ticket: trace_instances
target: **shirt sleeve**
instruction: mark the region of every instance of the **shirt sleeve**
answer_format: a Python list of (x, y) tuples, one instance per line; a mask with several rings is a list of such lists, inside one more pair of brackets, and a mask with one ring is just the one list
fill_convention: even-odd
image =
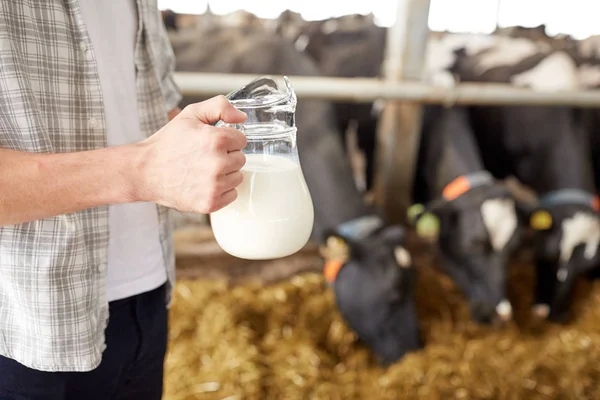
[(173, 75), (175, 68), (175, 55), (168, 36), (166, 29), (162, 20), (160, 11), (157, 9), (156, 15), (158, 19), (157, 28), (157, 42), (155, 48), (155, 64), (160, 82), (161, 89), (167, 105), (167, 110), (170, 111), (178, 106), (182, 99), (182, 95), (180, 90), (176, 84)]

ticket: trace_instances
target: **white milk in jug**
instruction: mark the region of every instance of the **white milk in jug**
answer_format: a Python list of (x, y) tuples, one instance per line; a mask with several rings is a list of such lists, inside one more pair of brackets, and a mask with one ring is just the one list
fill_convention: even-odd
[(300, 165), (285, 156), (262, 154), (246, 154), (246, 165), (242, 169), (243, 181), (237, 188), (238, 196), (236, 200), (227, 206), (211, 214), (211, 224), (216, 240), (223, 250), (236, 257), (247, 259), (270, 259), (288, 256), (300, 250), (309, 240), (313, 225), (313, 204)]

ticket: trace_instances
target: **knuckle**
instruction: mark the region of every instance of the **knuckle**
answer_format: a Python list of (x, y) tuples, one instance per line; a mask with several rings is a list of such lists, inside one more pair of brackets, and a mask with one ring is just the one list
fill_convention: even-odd
[(235, 164), (236, 169), (240, 169), (244, 166), (246, 162), (246, 158), (244, 154), (240, 152), (237, 152), (237, 154), (235, 154), (233, 161), (234, 166)]
[(236, 186), (240, 185), (243, 181), (243, 174), (241, 172), (237, 172), (235, 177), (234, 182), (235, 186)]
[(230, 106), (230, 102), (229, 101), (223, 94), (215, 96), (215, 98), (217, 105), (221, 108), (225, 108)]
[(230, 203), (231, 203), (237, 199), (238, 197), (238, 193), (237, 189), (233, 189), (231, 192), (231, 198), (229, 202)]
[(209, 210), (206, 212), (213, 212), (216, 210), (218, 197), (215, 192), (214, 192), (207, 197), (205, 204), (206, 209)]
[(220, 157), (215, 159), (212, 166), (211, 174), (213, 178), (218, 178), (224, 174), (227, 167), (227, 163), (226, 162), (223, 158)]
[(196, 103), (192, 103), (185, 106), (182, 111), (183, 112), (187, 114), (194, 113), (194, 112), (198, 106), (198, 104)]
[(219, 152), (226, 150), (227, 144), (227, 137), (221, 132), (216, 132), (213, 136), (212, 141), (213, 149)]
[(247, 138), (245, 134), (240, 131), (238, 131), (237, 134), (242, 144), (242, 147), (246, 147), (247, 143)]
[(211, 210), (211, 206), (208, 200), (206, 200), (202, 202), (201, 203), (199, 206), (199, 211), (204, 214), (207, 214), (212, 212)]

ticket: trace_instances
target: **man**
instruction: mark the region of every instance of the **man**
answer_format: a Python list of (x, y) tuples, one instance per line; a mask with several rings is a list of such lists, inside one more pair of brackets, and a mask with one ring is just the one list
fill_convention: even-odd
[(174, 59), (155, 0), (3, 0), (0, 4), (0, 399), (161, 399), (163, 364), (167, 341), (167, 310), (174, 282), (174, 266), (167, 207), (201, 213), (214, 212), (235, 200), (245, 158), (241, 151), (247, 140), (238, 130), (210, 126), (217, 120), (238, 124), (247, 118), (222, 96), (188, 107), (178, 114), (177, 105), (181, 97), (172, 79)]

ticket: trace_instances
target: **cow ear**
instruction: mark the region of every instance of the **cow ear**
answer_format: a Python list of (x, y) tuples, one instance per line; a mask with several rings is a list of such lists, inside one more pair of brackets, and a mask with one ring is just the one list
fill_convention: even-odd
[(341, 235), (335, 231), (329, 231), (325, 236), (325, 240), (323, 245), (319, 247), (319, 252), (322, 257), (326, 260), (335, 260), (343, 262), (347, 261), (350, 256), (350, 245), (348, 241)]
[(515, 206), (518, 218), (520, 222), (526, 225), (531, 226), (531, 218), (535, 212), (539, 209), (536, 205), (529, 202), (516, 197), (517, 196), (511, 196), (515, 203)]
[(553, 219), (550, 211), (543, 208), (539, 208), (532, 213), (529, 219), (529, 225), (533, 230), (540, 231), (546, 231), (551, 229), (553, 225)]
[(380, 234), (381, 239), (382, 239), (388, 244), (394, 246), (404, 242), (405, 238), (405, 228), (401, 225), (389, 225), (382, 230)]
[(412, 226), (414, 226), (421, 215), (426, 212), (425, 206), (422, 204), (414, 204), (408, 208), (407, 213), (407, 219), (408, 223)]

